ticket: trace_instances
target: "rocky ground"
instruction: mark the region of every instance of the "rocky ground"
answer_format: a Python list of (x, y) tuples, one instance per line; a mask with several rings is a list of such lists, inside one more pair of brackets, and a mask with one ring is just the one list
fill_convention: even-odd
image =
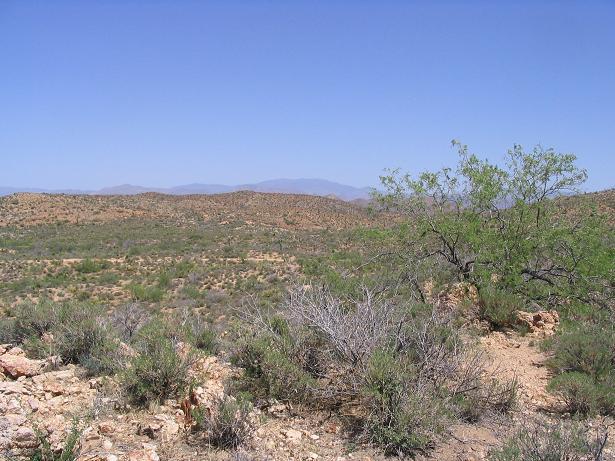
[(313, 229), (332, 228), (337, 229), (374, 224), (374, 220), (365, 209), (347, 202), (330, 198), (304, 195), (249, 192), (245, 191), (225, 194), (174, 196), (151, 193), (128, 196), (99, 196), (21, 193), (0, 198), (0, 227), (11, 226), (29, 226), (55, 222), (79, 224), (113, 222), (132, 218), (166, 220), (188, 225), (196, 220), (215, 221), (220, 223), (236, 221), (253, 222), (284, 229)]
[[(375, 449), (353, 444), (349, 435), (344, 433), (342, 422), (329, 414), (308, 413), (274, 402), (264, 410), (254, 410), (251, 416), (255, 429), (243, 452), (232, 453), (213, 450), (191, 433), (185, 405), (180, 401), (170, 400), (147, 411), (123, 407), (115, 386), (105, 378), (88, 379), (78, 366), (57, 366), (52, 357), (46, 360), (29, 360), (19, 347), (0, 346), (0, 449), (6, 458), (28, 456), (39, 444), (41, 435), (45, 436), (53, 449), (61, 449), (74, 424), (79, 426), (80, 461), (136, 461), (217, 459), (296, 460), (377, 460), (385, 458)], [(516, 377), (520, 385), (519, 406), (511, 417), (494, 418), (477, 424), (456, 424), (433, 451), (417, 458), (424, 460), (476, 461), (486, 459), (487, 451), (499, 445), (512, 426), (546, 416), (559, 403), (545, 390), (549, 375), (545, 362), (547, 358), (537, 345), (537, 339), (550, 334), (557, 325), (557, 316), (547, 312), (529, 316), (520, 315), (531, 323), (531, 331), (524, 337), (515, 332), (493, 332), (481, 338), (480, 345), (491, 358), (492, 371), (502, 378)], [(192, 393), (199, 405), (215, 412), (214, 401), (224, 393), (224, 381), (241, 371), (215, 357), (204, 357), (194, 364), (191, 370), (197, 384)], [(615, 455), (612, 449), (605, 454), (605, 460)]]
[[(160, 300), (139, 300), (146, 308), (165, 311), (187, 307), (197, 309), (209, 318), (221, 337), (226, 333), (229, 307), (238, 305), (246, 289), (269, 296), (273, 303), (290, 278), (308, 271), (321, 275), (331, 268), (356, 267), (355, 255), (360, 260), (365, 240), (337, 232), (317, 234), (321, 228), (347, 229), (381, 223), (364, 210), (330, 198), (242, 192), (217, 196), (170, 197), (153, 194), (129, 197), (105, 197), (20, 194), (0, 199), (0, 305), (5, 315), (20, 301), (45, 297), (60, 301), (80, 299), (81, 294), (112, 309), (136, 298), (131, 286), (136, 283), (157, 288), (161, 274), (172, 274)], [(169, 400), (146, 410), (127, 406), (115, 379), (88, 377), (80, 366), (58, 364), (57, 358), (30, 360), (18, 346), (0, 344), (0, 460), (27, 459), (44, 439), (54, 451), (62, 449), (76, 424), (80, 461), (233, 460), (384, 460), (379, 450), (359, 444), (355, 434), (349, 434), (344, 416), (308, 411), (273, 402), (249, 415), (255, 430), (239, 452), (216, 450), (192, 431), (192, 421), (184, 401)], [(420, 461), (484, 461), (490, 449), (497, 447), (516, 429), (537, 421), (561, 419), (561, 403), (545, 389), (550, 377), (546, 354), (540, 348), (540, 341), (559, 327), (557, 312), (544, 312), (520, 313), (519, 322), (525, 335), (516, 330), (490, 332), (480, 324), (477, 345), (489, 359), (489, 371), (500, 380), (516, 378), (519, 386), (519, 404), (510, 416), (491, 417), (474, 424), (458, 423), (449, 428), (431, 451), (417, 456)], [(227, 379), (242, 372), (225, 360), (226, 354), (203, 357), (192, 366), (193, 396), (199, 406), (213, 412)], [(442, 309), (457, 309), (464, 299), (476, 300), (477, 293), (461, 285), (431, 296), (430, 302)], [(102, 267), (92, 272), (78, 268), (90, 258)], [(612, 443), (603, 460), (615, 459)], [(319, 266), (301, 265), (307, 261), (325, 261)], [(614, 425), (610, 421), (610, 441), (615, 439)], [(609, 191), (607, 205), (612, 208), (613, 193)], [(181, 264), (192, 267), (180, 275)], [(245, 279), (252, 279), (252, 285), (244, 285)], [(241, 245), (247, 250), (236, 254)]]

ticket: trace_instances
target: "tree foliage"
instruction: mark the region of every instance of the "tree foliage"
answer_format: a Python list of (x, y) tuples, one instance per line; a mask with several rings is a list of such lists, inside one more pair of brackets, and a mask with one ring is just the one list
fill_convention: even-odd
[(613, 272), (613, 250), (608, 248), (602, 218), (594, 211), (587, 209), (579, 216), (567, 212), (559, 198), (577, 190), (587, 178), (586, 171), (576, 166), (576, 156), (536, 146), (530, 153), (517, 145), (508, 151), (503, 167), (469, 152), (468, 147), (453, 140), (453, 146), (458, 149), (459, 161), (456, 168), (446, 168), (413, 176), (394, 169), (380, 179), (387, 192), (376, 195), (381, 203), (404, 214), (408, 224), (401, 236), (406, 259), (413, 264), (427, 264), (436, 259), (451, 268), (458, 279), (470, 281), (480, 288), (495, 283), (503, 288), (516, 291), (533, 298), (559, 298), (572, 295), (585, 298), (595, 291), (600, 291)]

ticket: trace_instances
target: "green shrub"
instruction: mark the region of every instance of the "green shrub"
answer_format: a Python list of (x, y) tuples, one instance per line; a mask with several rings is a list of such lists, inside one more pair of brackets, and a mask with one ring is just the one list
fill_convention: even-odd
[(188, 308), (180, 310), (168, 319), (167, 327), (174, 338), (188, 343), (192, 346), (209, 354), (213, 355), (218, 352), (220, 344), (218, 338), (218, 334), (210, 323), (201, 315)]
[(191, 344), (198, 349), (206, 352), (211, 355), (215, 355), (219, 351), (220, 345), (218, 339), (218, 334), (214, 329), (207, 325), (200, 325), (193, 328), (189, 335), (188, 339)]
[(233, 362), (244, 369), (243, 385), (256, 396), (264, 398), (275, 398), (283, 401), (304, 402), (309, 398), (311, 390), (316, 386), (312, 377), (296, 363), (292, 359), (289, 353), (269, 338), (262, 337), (248, 340), (233, 358)]
[(157, 282), (157, 285), (160, 289), (167, 290), (171, 287), (172, 282), (172, 278), (170, 273), (166, 271), (164, 271), (159, 274)]
[(479, 309), (479, 316), (482, 320), (486, 320), (495, 328), (513, 327), (517, 321), (516, 312), (523, 309), (523, 304), (521, 300), (513, 294), (496, 288), (492, 286), (488, 286), (480, 290), (479, 301), (478, 305)]
[(203, 295), (200, 290), (196, 287), (192, 285), (185, 285), (182, 289), (181, 291), (182, 295), (188, 298), (196, 300), (200, 299), (204, 296)]
[(433, 444), (434, 437), (442, 430), (447, 419), (446, 410), (437, 396), (413, 385), (416, 381), (416, 370), (409, 364), (405, 363), (388, 351), (377, 351), (371, 358), (367, 372), (364, 393), (368, 400), (369, 415), (366, 422), (366, 429), (369, 440), (382, 448), (386, 454), (409, 454), (425, 450)]
[(34, 454), (30, 457), (30, 461), (76, 461), (79, 456), (79, 440), (84, 430), (80, 426), (78, 420), (74, 419), (72, 423), (71, 429), (60, 451), (58, 452), (53, 450), (49, 441), (42, 432), (36, 431), (37, 437), (39, 441), (39, 447), (35, 450)]
[(187, 260), (182, 260), (174, 265), (173, 270), (174, 274), (176, 278), (184, 278), (188, 276), (194, 268), (196, 264), (191, 261)]
[(81, 303), (69, 303), (62, 306), (58, 313), (57, 323), (51, 331), (53, 338), (51, 345), (53, 354), (60, 356), (65, 363), (73, 363), (80, 364), (86, 368), (90, 374), (112, 374), (117, 370), (119, 363), (118, 340), (107, 324), (102, 320), (104, 312), (102, 308), (93, 305)]
[(587, 374), (595, 380), (599, 380), (606, 375), (612, 373), (615, 360), (615, 328), (611, 322), (607, 320), (598, 322), (584, 323), (578, 322), (568, 326), (559, 334), (550, 340), (547, 346), (553, 353), (553, 357), (550, 361), (550, 366), (559, 372), (568, 371), (574, 371)]
[(549, 384), (548, 389), (561, 397), (567, 405), (567, 409), (572, 413), (614, 415), (615, 409), (615, 329), (610, 321), (602, 319), (594, 319), (593, 321), (580, 323), (568, 324), (562, 332), (547, 342), (546, 347), (554, 353), (548, 364), (558, 373)]
[(163, 299), (164, 291), (158, 286), (144, 286), (140, 284), (134, 284), (130, 286), (130, 290), (134, 298), (139, 301), (152, 302), (159, 302)]
[(14, 326), (16, 337), (21, 341), (33, 337), (37, 338), (50, 331), (57, 322), (60, 305), (47, 299), (43, 299), (38, 302), (27, 301), (16, 306), (14, 310), (14, 315), (15, 319)]
[(76, 271), (83, 274), (92, 273), (98, 272), (111, 266), (107, 261), (98, 261), (87, 258), (74, 265)]
[(135, 343), (136, 354), (129, 362), (120, 379), (130, 401), (137, 405), (144, 406), (150, 403), (163, 401), (164, 399), (177, 397), (186, 389), (189, 383), (189, 368), (195, 356), (189, 353), (183, 356), (178, 352), (176, 343), (173, 339), (168, 327), (159, 320), (153, 320), (141, 329), (137, 335)]
[(78, 302), (57, 303), (47, 300), (43, 300), (37, 303), (30, 302), (19, 305), (15, 308), (14, 335), (21, 343), (30, 356), (44, 358), (50, 355), (58, 355), (64, 363), (80, 364), (91, 374), (111, 374), (115, 372), (120, 362), (118, 343), (115, 333), (104, 320), (104, 310), (99, 306), (90, 303)]
[(601, 455), (606, 441), (606, 433), (601, 431), (590, 440), (590, 436), (585, 428), (577, 423), (553, 423), (547, 424), (543, 422), (524, 427), (505, 442), (502, 448), (490, 451), (488, 457), (489, 461), (574, 461), (597, 460), (603, 459)]
[(553, 378), (549, 383), (548, 390), (559, 396), (565, 403), (568, 411), (575, 414), (592, 415), (598, 414), (607, 415), (611, 415), (615, 414), (615, 379), (611, 376), (606, 380), (597, 382), (590, 376), (586, 374), (578, 372), (565, 372)]

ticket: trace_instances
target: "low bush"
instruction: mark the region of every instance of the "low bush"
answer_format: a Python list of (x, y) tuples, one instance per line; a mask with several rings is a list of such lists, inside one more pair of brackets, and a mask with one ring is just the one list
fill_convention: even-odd
[(478, 306), (479, 308), (479, 317), (483, 320), (488, 321), (495, 329), (515, 326), (517, 319), (516, 312), (524, 308), (522, 300), (513, 294), (496, 288), (492, 286), (488, 286), (480, 289)]
[(600, 428), (596, 434), (592, 436), (585, 427), (577, 423), (538, 423), (520, 430), (504, 443), (502, 448), (491, 451), (488, 456), (489, 461), (600, 461), (604, 459), (602, 455), (607, 441), (607, 433)]
[(139, 301), (152, 302), (160, 302), (163, 298), (164, 294), (164, 290), (158, 286), (144, 286), (140, 284), (135, 284), (130, 286), (130, 290), (132, 295), (135, 299)]
[(217, 333), (211, 324), (201, 315), (192, 311), (190, 308), (180, 310), (175, 315), (168, 319), (168, 330), (173, 332), (173, 336), (178, 340), (189, 343), (192, 346), (211, 355), (216, 354), (219, 350), (220, 344)]
[(192, 285), (184, 285), (186, 286), (182, 287), (181, 294), (186, 297), (194, 300), (198, 300), (202, 298), (203, 297), (203, 293), (196, 287)]
[(553, 354), (549, 364), (558, 373), (549, 384), (548, 389), (560, 397), (565, 403), (570, 413), (613, 415), (615, 411), (615, 326), (607, 319), (598, 318), (590, 321), (572, 323), (567, 324), (563, 331), (548, 341), (545, 345)]
[[(264, 310), (252, 302), (242, 310), (242, 317), (252, 328), (242, 346), (235, 355), (235, 362), (244, 369), (243, 384), (254, 396), (262, 400), (271, 398), (324, 408), (334, 411), (351, 402), (361, 408), (363, 432), (367, 440), (379, 446), (388, 454), (410, 455), (428, 449), (447, 423), (457, 415), (475, 420), (484, 414), (509, 412), (516, 400), (516, 383), (497, 383), (487, 378), (481, 352), (465, 344), (454, 313), (445, 313), (422, 304), (395, 303), (365, 289), (362, 297), (340, 299), (325, 288), (313, 287), (293, 290), (278, 312)], [(470, 415), (472, 405), (479, 406), (481, 412)]]
[(167, 271), (162, 271), (159, 275), (157, 281), (157, 285), (160, 289), (165, 290), (169, 290), (167, 289), (171, 288), (172, 282), (172, 278), (171, 274)]
[(43, 299), (38, 302), (27, 301), (18, 305), (13, 309), (15, 334), (20, 341), (24, 340), (31, 337), (39, 337), (46, 333), (48, 333), (57, 322), (59, 313), (60, 305), (47, 299)]
[(435, 435), (441, 431), (448, 420), (446, 409), (441, 399), (439, 400), (426, 389), (416, 385), (417, 381), (417, 370), (410, 364), (405, 364), (389, 351), (377, 351), (371, 358), (365, 379), (365, 388), (364, 393), (367, 398), (368, 415), (365, 424), (365, 429), (369, 440), (382, 448), (386, 454), (407, 454), (428, 449), (431, 445)]
[(179, 396), (187, 387), (189, 383), (189, 368), (195, 358), (192, 353), (181, 354), (178, 350), (178, 345), (168, 327), (158, 319), (152, 321), (142, 328), (137, 335), (134, 344), (136, 355), (131, 358), (126, 368), (120, 376), (120, 380), (130, 402), (140, 406), (145, 406), (151, 403), (160, 402), (165, 399)]
[(138, 332), (150, 319), (150, 314), (137, 303), (132, 302), (123, 305), (114, 310), (113, 314), (111, 316), (111, 323), (116, 330), (123, 341), (130, 343)]
[(315, 388), (315, 382), (308, 372), (292, 359), (288, 351), (274, 339), (269, 337), (260, 337), (247, 340), (233, 357), (233, 362), (244, 369), (244, 375), (240, 384), (244, 388), (259, 398), (265, 399), (272, 398), (288, 402), (306, 402), (310, 397), (311, 390)]
[(250, 413), (252, 410), (252, 406), (250, 402), (241, 396), (235, 397), (226, 394), (215, 401), (213, 410), (199, 411), (195, 411), (195, 423), (194, 430), (203, 434), (208, 443), (217, 448), (228, 450), (237, 450), (237, 448), (246, 443), (253, 431), (253, 426), (250, 420)]
[(566, 325), (562, 332), (550, 340), (547, 344), (547, 348), (553, 352), (553, 357), (550, 361), (550, 366), (559, 372), (574, 371), (586, 374), (597, 380), (613, 372), (613, 365), (615, 361), (615, 327), (611, 321), (605, 319), (586, 323), (580, 322)]
[(116, 371), (119, 365), (117, 352), (118, 348), (117, 340), (107, 323), (103, 321), (103, 309), (97, 306), (82, 303), (76, 304), (71, 303), (63, 306), (59, 311), (57, 323), (51, 332), (53, 339), (51, 343), (53, 355), (59, 355), (65, 363), (77, 363), (82, 365), (92, 374), (110, 374)]
[(71, 429), (60, 451), (54, 451), (47, 437), (42, 432), (36, 431), (39, 444), (39, 448), (37, 448), (30, 458), (30, 461), (76, 461), (79, 456), (79, 440), (83, 432), (83, 428), (79, 424), (78, 420), (74, 419), (72, 423)]
[(567, 411), (574, 414), (591, 415), (601, 414), (602, 415), (611, 415), (615, 414), (615, 376), (609, 376), (609, 379), (597, 382), (590, 376), (586, 374), (578, 372), (565, 372), (553, 378), (549, 383), (547, 389), (557, 395), (562, 399), (566, 406)]
[(84, 274), (98, 272), (111, 266), (107, 261), (101, 260), (103, 261), (98, 261), (87, 258), (74, 265), (74, 269), (78, 272)]
[(99, 306), (89, 303), (79, 302), (55, 303), (48, 300), (43, 300), (37, 303), (28, 302), (15, 307), (14, 337), (22, 343), (24, 348), (31, 356), (42, 358), (52, 355), (58, 355), (64, 363), (81, 364), (91, 375), (112, 374), (117, 370), (120, 364), (119, 346), (117, 337), (105, 319), (104, 310)]

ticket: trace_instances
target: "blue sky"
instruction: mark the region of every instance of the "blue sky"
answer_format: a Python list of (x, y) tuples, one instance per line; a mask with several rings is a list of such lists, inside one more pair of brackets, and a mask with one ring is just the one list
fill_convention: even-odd
[(375, 184), (384, 167), (399, 167), (412, 171), (437, 168), (457, 160), (449, 140), (458, 138), (478, 153), (495, 161), (515, 142), (530, 148), (535, 144), (575, 153), (590, 175), (587, 189), (613, 187), (615, 157), (615, 1), (606, 1), (324, 1), (55, 1), (0, 0), (0, 185), (54, 188), (94, 188), (123, 183), (162, 187), (195, 182), (236, 184), (280, 177), (319, 177), (359, 186)]

